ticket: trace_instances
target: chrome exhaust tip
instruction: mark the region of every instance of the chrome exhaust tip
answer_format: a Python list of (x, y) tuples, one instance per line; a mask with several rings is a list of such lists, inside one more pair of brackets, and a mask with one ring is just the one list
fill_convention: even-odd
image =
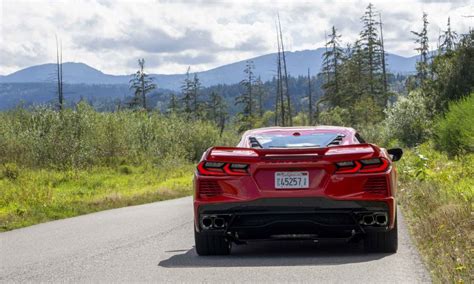
[(225, 220), (222, 218), (217, 217), (213, 219), (213, 226), (216, 228), (221, 229), (219, 228), (224, 228), (225, 226)]
[(373, 225), (375, 222), (374, 216), (371, 214), (369, 215), (364, 215), (362, 218), (361, 224), (362, 223), (364, 225)]
[(376, 214), (375, 215), (375, 223), (378, 225), (383, 226), (387, 225), (388, 221), (387, 214), (385, 213), (378, 213)]
[(207, 230), (211, 228), (213, 223), (212, 219), (210, 217), (206, 216), (202, 218), (201, 223), (202, 228)]

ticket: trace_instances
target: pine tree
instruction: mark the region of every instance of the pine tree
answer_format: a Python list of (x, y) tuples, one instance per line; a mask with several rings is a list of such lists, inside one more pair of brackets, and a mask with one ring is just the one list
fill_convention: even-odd
[(427, 29), (429, 24), (426, 13), (423, 13), (423, 27), (420, 32), (410, 31), (417, 37), (415, 41), (419, 46), (415, 50), (419, 52), (420, 56), (420, 60), (417, 64), (417, 76), (421, 83), (425, 81), (427, 77), (429, 65), (429, 44), (428, 33)]
[(332, 31), (326, 44), (326, 50), (323, 55), (323, 72), (328, 79), (327, 83), (323, 85), (326, 97), (332, 106), (337, 105), (339, 101), (338, 94), (339, 96), (340, 78), (340, 66), (342, 63), (344, 56), (343, 50), (340, 45), (340, 41), (341, 35), (338, 35), (335, 27), (333, 25)]
[(382, 68), (381, 59), (381, 52), (380, 43), (377, 31), (377, 23), (375, 19), (375, 13), (373, 5), (370, 3), (366, 9), (364, 16), (362, 16), (363, 29), (360, 34), (361, 45), (363, 53), (363, 62), (364, 72), (366, 76), (367, 90), (374, 100), (376, 100), (380, 93), (382, 88), (379, 74)]
[(255, 81), (255, 83), (254, 90), (256, 99), (258, 115), (261, 118), (263, 116), (264, 110), (263, 102), (266, 96), (264, 85), (259, 75), (258, 77)]
[(224, 129), (226, 120), (228, 116), (227, 107), (228, 109), (228, 107), (225, 101), (222, 96), (221, 96), (216, 92), (212, 91), (210, 95), (210, 101), (209, 99), (208, 109), (209, 119), (214, 122), (220, 127), (221, 136)]
[(451, 30), (450, 17), (448, 17), (447, 28), (439, 38), (440, 42), (441, 42), (440, 46), (440, 50), (444, 52), (448, 52), (448, 53), (454, 50), (455, 48), (457, 38), (457, 34), (456, 32)]
[(237, 96), (235, 100), (235, 105), (243, 105), (243, 109), (241, 113), (245, 118), (252, 118), (254, 109), (253, 107), (254, 103), (253, 91), (253, 87), (255, 78), (253, 71), (255, 67), (254, 66), (253, 61), (247, 61), (246, 66), (244, 70), (245, 75), (245, 79), (240, 82), (240, 85), (244, 88), (244, 92)]
[(184, 113), (188, 115), (192, 114), (192, 110), (193, 110), (192, 106), (193, 98), (193, 81), (190, 77), (190, 67), (188, 67), (185, 77), (185, 78), (182, 84), (181, 89), (183, 95), (182, 99), (183, 103), (183, 109)]
[(201, 88), (201, 84), (199, 79), (197, 73), (194, 73), (194, 76), (192, 81), (192, 85), (191, 92), (193, 104), (192, 112), (193, 112), (195, 118), (198, 118), (202, 116), (202, 112), (203, 112), (200, 101), (199, 100), (199, 93)]
[(146, 95), (158, 87), (153, 82), (153, 78), (149, 77), (149, 75), (144, 72), (145, 61), (143, 58), (138, 60), (139, 69), (134, 75), (134, 77), (130, 81), (130, 85), (131, 83), (130, 89), (133, 89), (135, 97), (132, 103), (134, 105), (139, 102), (140, 102), (143, 109), (147, 110)]
[(169, 114), (178, 113), (180, 109), (177, 96), (175, 94), (171, 94), (170, 100), (168, 105), (167, 112)]
[(340, 83), (337, 105), (344, 108), (351, 108), (357, 100), (361, 99), (362, 95), (365, 93), (366, 85), (364, 78), (364, 60), (363, 62), (364, 54), (360, 45), (360, 41), (356, 41), (353, 46), (349, 45), (346, 49), (343, 62), (340, 67)]

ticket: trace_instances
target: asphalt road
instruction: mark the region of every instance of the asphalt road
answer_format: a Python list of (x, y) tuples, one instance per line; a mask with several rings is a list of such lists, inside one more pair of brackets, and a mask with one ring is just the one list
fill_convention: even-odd
[(232, 256), (198, 257), (194, 249), (192, 211), (192, 199), (188, 197), (179, 199), (106, 211), (37, 225), (0, 234), (0, 282), (52, 282), (124, 282), (135, 281), (158, 282), (249, 282), (280, 282), (355, 283), (408, 283), (431, 282), (428, 274), (408, 235), (403, 218), (399, 215), (399, 252), (395, 254), (365, 254), (360, 245), (339, 243), (287, 242), (270, 242), (234, 247)]

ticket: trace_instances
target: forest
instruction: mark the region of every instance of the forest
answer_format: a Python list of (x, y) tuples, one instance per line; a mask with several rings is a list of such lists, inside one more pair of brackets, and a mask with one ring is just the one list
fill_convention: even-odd
[[(213, 145), (235, 145), (241, 133), (248, 129), (267, 126), (336, 125), (354, 127), (368, 141), (385, 147), (402, 146), (406, 153), (398, 165), (400, 206), (410, 226), (411, 232), (436, 282), (469, 282), (472, 276), (472, 207), (474, 190), (474, 29), (463, 35), (451, 30), (450, 18), (433, 47), (428, 37), (429, 19), (427, 13), (420, 16), (419, 30), (411, 31), (419, 58), (415, 75), (390, 74), (385, 59), (382, 15), (370, 4), (360, 19), (363, 27), (356, 42), (342, 43), (337, 27), (333, 27), (327, 37), (322, 69), (305, 77), (293, 77), (286, 73), (285, 48), (280, 26), (278, 35), (278, 55), (275, 59), (276, 77), (264, 83), (254, 72), (253, 62), (248, 61), (240, 84), (201, 87), (198, 76), (188, 71), (180, 92), (156, 93), (158, 87), (145, 71), (145, 60), (139, 60), (139, 68), (129, 84), (135, 96), (119, 101), (112, 101), (100, 111), (85, 100), (73, 105), (68, 104), (63, 92), (59, 59), (57, 89), (58, 101), (51, 105), (28, 108), (21, 107), (0, 113), (0, 230), (9, 230), (38, 223), (106, 209), (173, 198), (192, 194), (192, 178), (195, 165), (204, 150)], [(155, 106), (166, 98), (167, 104), (159, 109)]]

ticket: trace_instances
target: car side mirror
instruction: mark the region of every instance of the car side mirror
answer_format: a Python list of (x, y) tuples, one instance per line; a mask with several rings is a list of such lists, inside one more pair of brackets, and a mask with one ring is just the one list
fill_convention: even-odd
[(399, 161), (403, 155), (403, 150), (400, 148), (391, 148), (393, 149), (388, 149), (388, 153), (390, 156), (392, 161)]

